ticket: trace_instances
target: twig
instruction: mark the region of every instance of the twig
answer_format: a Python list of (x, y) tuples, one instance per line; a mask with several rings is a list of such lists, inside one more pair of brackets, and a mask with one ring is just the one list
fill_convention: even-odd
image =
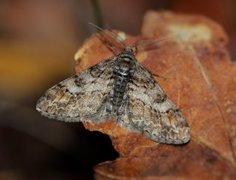
[(92, 0), (90, 1), (92, 6), (94, 18), (95, 20), (95, 24), (101, 28), (103, 29), (104, 27), (103, 19), (102, 16), (99, 4), (97, 0)]

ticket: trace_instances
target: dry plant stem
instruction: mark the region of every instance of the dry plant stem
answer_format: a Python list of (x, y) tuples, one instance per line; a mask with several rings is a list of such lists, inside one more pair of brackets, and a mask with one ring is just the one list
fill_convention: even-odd
[(90, 0), (92, 7), (95, 20), (95, 22), (97, 25), (98, 26), (102, 28), (104, 28), (104, 25), (102, 16), (99, 4), (100, 3), (96, 0)]

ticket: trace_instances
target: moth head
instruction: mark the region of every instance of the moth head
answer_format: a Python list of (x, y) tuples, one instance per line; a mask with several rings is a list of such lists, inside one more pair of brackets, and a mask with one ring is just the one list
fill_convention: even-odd
[(120, 59), (122, 61), (129, 62), (135, 60), (135, 56), (134, 51), (133, 49), (135, 48), (128, 46), (118, 55), (118, 59)]
[(136, 47), (134, 46), (126, 46), (124, 50), (125, 53), (135, 55), (136, 53)]

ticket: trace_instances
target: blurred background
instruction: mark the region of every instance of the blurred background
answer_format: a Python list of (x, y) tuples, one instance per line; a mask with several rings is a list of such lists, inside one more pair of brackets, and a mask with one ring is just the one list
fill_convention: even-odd
[(87, 24), (90, 22), (103, 26), (121, 30), (133, 35), (139, 35), (144, 13), (148, 10), (169, 10), (182, 13), (199, 14), (204, 15), (222, 24), (230, 38), (229, 48), (232, 58), (236, 59), (236, 1), (232, 0), (217, 1), (213, 0), (132, 0), (121, 0), (111, 1), (103, 0), (97, 1), (89, 0), (0, 0), (0, 179), (93, 179), (93, 166), (100, 162), (115, 159), (119, 154), (113, 149), (109, 137), (98, 132), (87, 132), (80, 123), (65, 123), (45, 118), (35, 111), (35, 105), (38, 98), (50, 87), (74, 73), (74, 54), (85, 39), (90, 36), (94, 29)]

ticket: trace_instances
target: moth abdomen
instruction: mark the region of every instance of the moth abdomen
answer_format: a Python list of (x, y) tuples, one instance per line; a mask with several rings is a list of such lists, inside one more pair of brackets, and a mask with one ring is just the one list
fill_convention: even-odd
[(114, 87), (113, 85), (114, 94), (112, 100), (113, 105), (117, 106), (115, 107), (120, 107), (122, 103), (123, 99), (126, 89), (127, 84), (130, 80), (132, 77), (133, 62), (133, 58), (129, 56), (128, 57), (124, 56), (121, 55), (121, 56), (118, 60), (114, 68), (113, 74), (114, 72)]

